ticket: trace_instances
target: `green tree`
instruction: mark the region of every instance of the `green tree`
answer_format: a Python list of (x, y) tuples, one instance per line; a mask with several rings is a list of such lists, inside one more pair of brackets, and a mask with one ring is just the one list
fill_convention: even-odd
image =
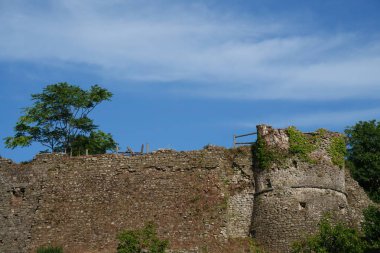
[(366, 191), (373, 200), (380, 203), (380, 122), (376, 122), (376, 119), (371, 121), (360, 121), (355, 125), (346, 129), (345, 132), (348, 137), (348, 142), (349, 146), (348, 151), (348, 164), (352, 175)]
[(127, 230), (122, 232), (118, 236), (119, 243), (117, 249), (117, 253), (140, 253), (144, 252), (155, 253), (164, 253), (168, 245), (168, 240), (160, 240), (157, 235), (155, 226), (151, 223), (147, 223), (144, 228), (136, 230)]
[(312, 236), (305, 240), (294, 244), (292, 252), (295, 253), (359, 253), (364, 252), (366, 245), (359, 235), (357, 231), (348, 227), (341, 223), (333, 225), (328, 217), (324, 217), (321, 221), (319, 227), (319, 231), (316, 235)]
[(42, 93), (32, 94), (33, 106), (25, 108), (15, 127), (15, 135), (11, 137), (5, 137), (5, 143), (7, 148), (14, 148), (18, 146), (24, 147), (30, 145), (34, 142), (38, 142), (47, 147), (53, 151), (61, 151), (69, 149), (74, 139), (81, 135), (86, 136), (96, 129), (97, 127), (88, 116), (102, 101), (108, 100), (112, 97), (112, 93), (97, 85), (91, 86), (90, 90), (84, 90), (77, 86), (66, 83), (57, 83), (45, 87)]
[(115, 150), (117, 145), (117, 144), (113, 139), (112, 135), (109, 133), (105, 133), (99, 130), (95, 131), (92, 131), (89, 136), (81, 135), (76, 136), (73, 140), (71, 147), (73, 155), (77, 155), (84, 154), (86, 149), (87, 150), (89, 154), (101, 154), (105, 153), (109, 150)]
[(380, 210), (379, 208), (374, 206), (370, 206), (363, 212), (364, 216), (364, 221), (362, 225), (362, 228), (364, 232), (365, 236), (365, 240), (367, 241), (369, 250), (373, 252), (380, 252)]

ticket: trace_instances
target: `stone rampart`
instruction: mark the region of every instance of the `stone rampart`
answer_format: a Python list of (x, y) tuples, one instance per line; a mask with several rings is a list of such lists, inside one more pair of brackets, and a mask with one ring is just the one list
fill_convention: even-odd
[(345, 170), (332, 162), (330, 151), (332, 142), (340, 138), (339, 134), (328, 132), (324, 130), (319, 133), (304, 134), (293, 129), (294, 136), (290, 136), (288, 129), (274, 129), (264, 125), (258, 127), (259, 141), (261, 150), (256, 151), (262, 155), (264, 151), (267, 156), (260, 159), (272, 158), (266, 162), (266, 168), (258, 160), (254, 168), (255, 192), (252, 232), (254, 237), (260, 242), (265, 249), (271, 252), (288, 252), (292, 242), (305, 237), (317, 231), (318, 223), (325, 214), (328, 213), (345, 222), (349, 219), (349, 206), (345, 183)]
[(142, 156), (128, 157), (112, 155), (77, 157), (72, 158), (60, 155), (40, 155), (29, 164), (17, 165), (5, 160), (0, 162), (0, 189), (1, 193), (0, 206), (0, 252), (9, 253), (33, 252), (37, 247), (50, 244), (63, 246), (66, 252), (116, 252), (116, 234), (122, 230), (139, 228), (149, 221), (156, 223), (160, 237), (169, 239), (171, 250), (183, 250), (199, 252), (203, 248), (223, 252), (223, 244), (229, 238), (248, 236), (253, 203), (252, 163), (250, 146), (241, 149), (229, 150), (222, 148), (211, 148), (200, 151), (182, 152), (164, 151)]
[(102, 253), (115, 252), (117, 244), (116, 236), (121, 230), (140, 228), (147, 222), (152, 221), (157, 225), (159, 237), (169, 239), (170, 252), (249, 252), (250, 242), (252, 237), (269, 252), (288, 252), (292, 242), (316, 231), (319, 219), (328, 211), (358, 227), (362, 218), (361, 211), (371, 203), (359, 185), (341, 168), (333, 163), (328, 151), (331, 140), (336, 134), (327, 132), (318, 142), (318, 148), (310, 152), (311, 160), (288, 154), (291, 141), (286, 131), (265, 126), (258, 126), (259, 139), (264, 140), (267, 146), (276, 148), (280, 156), (274, 155), (269, 167), (263, 169), (256, 154), (258, 145), (229, 149), (212, 146), (198, 151), (179, 152), (167, 150), (140, 156), (127, 157), (120, 155), (107, 155), (70, 157), (60, 154), (50, 154), (38, 155), (33, 161), (23, 164), (16, 164), (9, 160), (0, 158), (0, 253), (34, 253), (39, 246), (52, 245), (62, 246), (65, 253)]

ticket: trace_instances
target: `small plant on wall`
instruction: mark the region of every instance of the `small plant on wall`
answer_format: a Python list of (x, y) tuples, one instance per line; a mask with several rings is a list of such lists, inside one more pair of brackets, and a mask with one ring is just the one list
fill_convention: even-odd
[(63, 253), (63, 251), (62, 247), (45, 246), (41, 247), (40, 246), (37, 250), (37, 253)]
[(149, 222), (145, 226), (144, 228), (135, 230), (126, 230), (120, 233), (118, 236), (119, 243), (117, 249), (117, 253), (139, 253), (143, 252), (158, 253), (164, 253), (168, 245), (168, 241), (159, 239), (157, 235), (156, 228), (153, 223)]

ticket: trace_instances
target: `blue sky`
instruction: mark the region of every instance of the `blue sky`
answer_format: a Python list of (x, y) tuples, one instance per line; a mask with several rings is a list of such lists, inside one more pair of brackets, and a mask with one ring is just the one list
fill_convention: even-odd
[[(294, 125), (307, 132), (321, 127), (339, 131), (360, 120), (380, 119), (380, 1), (372, 0), (353, 1), (347, 0), (311, 0), (193, 1), (63, 0), (12, 0), (0, 0), (0, 90), (1, 108), (0, 139), (12, 135), (14, 125), (21, 113), (21, 108), (31, 105), (30, 94), (40, 92), (44, 86), (59, 82), (67, 82), (87, 88), (96, 83), (115, 93), (112, 101), (100, 105), (91, 116), (103, 131), (112, 133), (123, 150), (128, 146), (138, 150), (143, 143), (149, 143), (152, 149), (171, 148), (178, 150), (198, 149), (209, 143), (229, 147), (232, 143), (232, 135), (255, 130), (255, 125), (264, 123), (279, 127)], [(18, 161), (31, 159), (42, 147), (36, 144), (28, 148), (6, 149), (1, 142), (0, 155)]]

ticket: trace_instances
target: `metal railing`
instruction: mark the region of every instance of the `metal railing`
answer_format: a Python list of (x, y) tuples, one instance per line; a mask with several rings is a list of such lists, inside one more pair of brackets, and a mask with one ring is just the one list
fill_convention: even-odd
[(233, 146), (235, 149), (236, 145), (251, 145), (255, 143), (256, 142), (237, 142), (237, 138), (239, 138), (253, 135), (257, 135), (257, 132), (253, 132), (249, 133), (240, 135), (233, 135)]

